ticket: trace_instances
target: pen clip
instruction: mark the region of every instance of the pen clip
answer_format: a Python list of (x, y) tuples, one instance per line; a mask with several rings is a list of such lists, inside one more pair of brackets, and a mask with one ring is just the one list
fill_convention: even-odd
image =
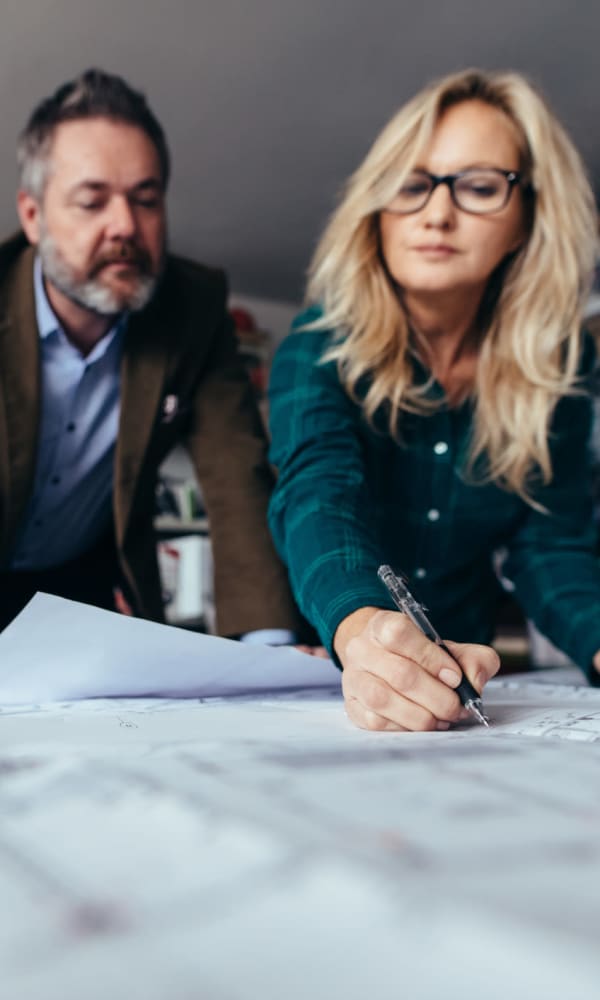
[(413, 623), (431, 640), (439, 644), (443, 641), (425, 614), (425, 608), (414, 598), (407, 585), (406, 577), (396, 575), (389, 565), (381, 565), (378, 570), (378, 576), (388, 591), (397, 608), (408, 616)]

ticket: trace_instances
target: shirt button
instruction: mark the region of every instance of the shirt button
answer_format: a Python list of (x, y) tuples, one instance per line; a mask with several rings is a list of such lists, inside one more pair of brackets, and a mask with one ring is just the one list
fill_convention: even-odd
[(52, 485), (56, 485), (60, 484), (61, 480), (61, 478), (60, 477), (56, 475), (52, 477), (50, 481)]
[(426, 569), (422, 567), (420, 567), (415, 570), (415, 577), (418, 579), (423, 579), (426, 577), (427, 573)]
[(71, 422), (65, 427), (68, 432), (72, 432), (74, 431), (76, 427), (75, 423)]
[(434, 446), (433, 450), (435, 454), (440, 456), (446, 454), (449, 447), (446, 441), (438, 441)]
[(440, 517), (440, 513), (438, 509), (432, 508), (427, 513), (427, 517), (429, 521), (434, 522), (438, 521)]

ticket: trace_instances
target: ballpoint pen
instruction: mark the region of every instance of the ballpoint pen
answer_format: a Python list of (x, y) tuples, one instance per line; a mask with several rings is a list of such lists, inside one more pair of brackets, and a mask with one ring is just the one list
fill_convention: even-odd
[(454, 689), (464, 707), (473, 714), (482, 725), (489, 726), (489, 722), (484, 713), (482, 700), (479, 694), (466, 677), (456, 658), (448, 648), (427, 617), (423, 608), (410, 592), (404, 580), (396, 575), (389, 565), (381, 565), (378, 570), (378, 575), (398, 609), (407, 615), (426, 637), (443, 649), (457, 664), (461, 673), (461, 683)]

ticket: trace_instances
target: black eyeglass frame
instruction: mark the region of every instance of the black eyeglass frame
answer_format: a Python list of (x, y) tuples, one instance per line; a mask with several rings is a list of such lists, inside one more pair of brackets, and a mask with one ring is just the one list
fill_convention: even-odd
[[(476, 215), (490, 215), (503, 210), (509, 202), (513, 190), (522, 180), (522, 174), (518, 171), (512, 171), (491, 167), (481, 168), (470, 168), (456, 173), (444, 175), (436, 175), (424, 170), (416, 170), (411, 173), (426, 177), (431, 183), (431, 187), (424, 201), (419, 207), (403, 211), (385, 206), (382, 210), (397, 215), (406, 215), (415, 214), (425, 208), (436, 188), (444, 183), (449, 189), (451, 198), (455, 206), (461, 211)], [(475, 211), (463, 207), (457, 199), (454, 188), (456, 182), (465, 176), (478, 173), (493, 173), (502, 175), (508, 182), (505, 199), (500, 206), (491, 210)]]

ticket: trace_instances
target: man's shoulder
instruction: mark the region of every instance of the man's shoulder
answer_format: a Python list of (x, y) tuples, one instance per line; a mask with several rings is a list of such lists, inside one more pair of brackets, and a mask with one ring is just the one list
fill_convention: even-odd
[(22, 231), (17, 231), (0, 242), (0, 281), (3, 281), (7, 275), (18, 262), (26, 255), (33, 255), (33, 250)]
[(169, 253), (165, 260), (163, 272), (155, 294), (143, 310), (131, 316), (128, 325), (128, 338), (131, 343), (139, 333), (145, 342), (152, 336), (159, 342), (168, 343), (170, 351), (187, 343), (197, 344), (200, 331), (206, 337), (219, 328), (227, 309), (227, 280), (223, 271), (177, 255)]
[[(21, 231), (0, 242), (0, 322), (17, 310), (21, 311), (26, 303), (28, 311), (33, 309), (33, 264), (35, 251)], [(34, 323), (33, 312), (31, 322)]]
[(165, 291), (170, 292), (176, 288), (180, 292), (187, 291), (191, 294), (206, 293), (225, 293), (227, 289), (227, 282), (225, 273), (222, 269), (204, 264), (186, 257), (169, 253), (166, 258), (164, 276)]

